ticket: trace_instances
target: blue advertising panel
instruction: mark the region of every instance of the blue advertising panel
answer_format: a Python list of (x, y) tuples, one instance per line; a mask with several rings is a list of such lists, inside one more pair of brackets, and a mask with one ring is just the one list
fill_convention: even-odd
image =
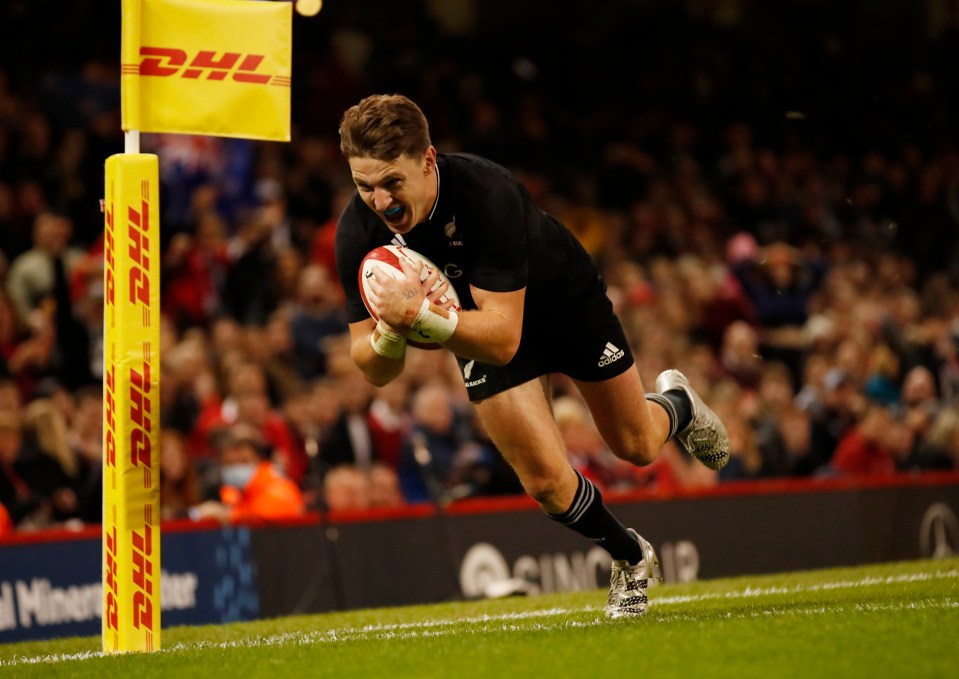
[[(0, 643), (67, 636), (87, 636), (100, 634), (102, 608), (101, 543), (98, 537), (3, 546), (0, 561)], [(256, 619), (260, 611), (256, 570), (251, 552), (251, 537), (249, 528), (236, 527), (213, 530), (165, 533), (162, 537), (161, 605), (163, 626), (206, 624)]]

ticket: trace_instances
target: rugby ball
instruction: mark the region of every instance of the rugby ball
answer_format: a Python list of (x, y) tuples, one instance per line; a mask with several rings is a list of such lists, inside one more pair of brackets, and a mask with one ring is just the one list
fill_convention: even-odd
[[(376, 247), (363, 258), (358, 274), (361, 299), (374, 320), (379, 320), (379, 316), (369, 300), (370, 291), (369, 281), (374, 271), (381, 272), (398, 280), (404, 278), (399, 259), (404, 258), (410, 263), (422, 262), (421, 281), (426, 279), (431, 271), (437, 271), (439, 278), (431, 290), (434, 290), (444, 282), (449, 282), (447, 276), (429, 259), (408, 247), (389, 245)], [(407, 335), (408, 345), (424, 349), (438, 349), (442, 347), (424, 333), (412, 330)], [(440, 299), (440, 303), (452, 302), (452, 308), (457, 311), (462, 311), (458, 295), (450, 283), (446, 292)]]

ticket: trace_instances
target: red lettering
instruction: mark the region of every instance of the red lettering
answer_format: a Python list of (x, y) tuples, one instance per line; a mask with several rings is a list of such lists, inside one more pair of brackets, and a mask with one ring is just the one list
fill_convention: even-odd
[(129, 222), (128, 233), (130, 241), (129, 250), (129, 257), (140, 267), (132, 266), (129, 274), (129, 302), (135, 305), (138, 301), (149, 306), (150, 294), (150, 282), (147, 273), (150, 269), (150, 238), (146, 235), (149, 230), (149, 203), (144, 200), (141, 204), (141, 211), (137, 211), (132, 206), (128, 206), (128, 218)]
[(152, 529), (151, 525), (145, 525), (143, 536), (135, 531), (132, 533), (134, 572), (134, 583), (148, 594), (152, 594), (153, 588), (151, 579), (153, 574), (153, 563), (145, 557), (152, 555)]
[[(171, 76), (176, 74), (187, 59), (187, 53), (181, 49), (144, 46), (140, 47), (140, 55), (146, 57), (140, 63), (140, 76)], [(168, 62), (169, 66), (163, 66), (164, 61)]]
[(135, 584), (139, 589), (135, 592), (133, 601), (134, 609), (134, 624), (136, 628), (144, 627), (149, 630), (153, 631), (152, 606), (152, 601), (149, 597), (153, 592), (153, 562), (147, 558), (152, 554), (152, 526), (146, 524), (143, 535), (132, 531), (133, 557), (133, 579)]
[(232, 80), (239, 82), (265, 85), (270, 83), (274, 76), (267, 74), (256, 73), (264, 60), (266, 55), (228, 52), (219, 53), (213, 50), (200, 50), (190, 60), (186, 51), (174, 48), (142, 46), (139, 53), (143, 58), (139, 66), (139, 75), (144, 76), (153, 76), (168, 77), (177, 75), (189, 79), (199, 79), (205, 75), (207, 80), (222, 81), (232, 72)]
[(136, 428), (131, 434), (131, 462), (133, 465), (142, 464), (149, 468), (151, 464), (152, 445), (149, 437), (142, 429)]
[(207, 75), (207, 79), (212, 80), (223, 80), (239, 59), (241, 55), (240, 53), (227, 52), (219, 59), (215, 59), (215, 52), (211, 51), (202, 50), (192, 59), (190, 66), (192, 67), (184, 71), (181, 77), (188, 78), (198, 78), (206, 68), (212, 71)]
[(133, 420), (137, 425), (144, 428), (147, 432), (151, 431), (150, 415), (152, 407), (151, 400), (147, 395), (151, 389), (151, 372), (149, 363), (143, 362), (143, 373), (134, 369), (130, 370), (131, 384), (130, 390), (131, 406), (130, 414)]
[(139, 302), (145, 305), (149, 305), (150, 291), (150, 280), (141, 268), (132, 267), (129, 274), (130, 303), (135, 304)]
[(134, 625), (138, 630), (142, 627), (151, 631), (153, 630), (152, 607), (152, 600), (147, 597), (142, 591), (137, 591), (134, 595), (133, 601), (134, 611)]
[(105, 229), (104, 244), (104, 253), (106, 273), (105, 294), (106, 304), (111, 305), (115, 304), (114, 257), (114, 233), (113, 210), (111, 205), (106, 214), (107, 229)]
[(114, 396), (115, 386), (115, 365), (110, 365), (108, 370), (105, 375), (106, 419), (107, 427), (113, 431), (116, 427), (115, 416), (116, 404)]
[(116, 443), (114, 431), (112, 429), (108, 429), (106, 433), (105, 448), (105, 464), (110, 467), (116, 467)]
[(271, 75), (265, 75), (249, 73), (243, 73), (242, 71), (252, 72), (257, 70), (264, 58), (262, 55), (247, 54), (239, 67), (240, 72), (234, 73), (233, 77), (234, 81), (259, 84), (266, 84), (271, 80)]
[(117, 565), (115, 556), (117, 548), (117, 541), (116, 528), (112, 527), (106, 534), (106, 577), (108, 590), (107, 592), (105, 609), (105, 619), (109, 629), (118, 630), (118, 604), (116, 596), (117, 590)]

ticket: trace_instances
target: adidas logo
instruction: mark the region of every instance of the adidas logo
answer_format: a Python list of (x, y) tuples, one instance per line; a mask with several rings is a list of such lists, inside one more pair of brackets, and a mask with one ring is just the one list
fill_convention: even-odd
[(405, 240), (401, 234), (397, 234), (391, 239), (391, 244), (398, 247), (407, 247)]
[(604, 367), (620, 359), (625, 355), (625, 351), (618, 348), (608, 341), (603, 351), (603, 356), (599, 359), (598, 364), (599, 367)]

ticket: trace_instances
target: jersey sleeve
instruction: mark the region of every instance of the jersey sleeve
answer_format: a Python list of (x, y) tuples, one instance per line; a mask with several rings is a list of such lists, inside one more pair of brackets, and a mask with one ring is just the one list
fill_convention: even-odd
[(504, 176), (485, 185), (485, 190), (470, 195), (471, 205), (467, 213), (471, 221), (469, 231), (474, 235), (470, 243), (472, 254), (472, 269), (469, 283), (475, 287), (493, 292), (510, 292), (524, 288), (527, 284), (528, 275), (527, 252), (529, 233), (526, 205), (521, 189), (516, 182)]
[(357, 214), (355, 204), (351, 204), (344, 211), (336, 225), (335, 254), (337, 271), (345, 296), (345, 307), (347, 322), (352, 323), (361, 321), (370, 317), (360, 295), (358, 279), (359, 268), (363, 258), (371, 248), (364, 228)]

